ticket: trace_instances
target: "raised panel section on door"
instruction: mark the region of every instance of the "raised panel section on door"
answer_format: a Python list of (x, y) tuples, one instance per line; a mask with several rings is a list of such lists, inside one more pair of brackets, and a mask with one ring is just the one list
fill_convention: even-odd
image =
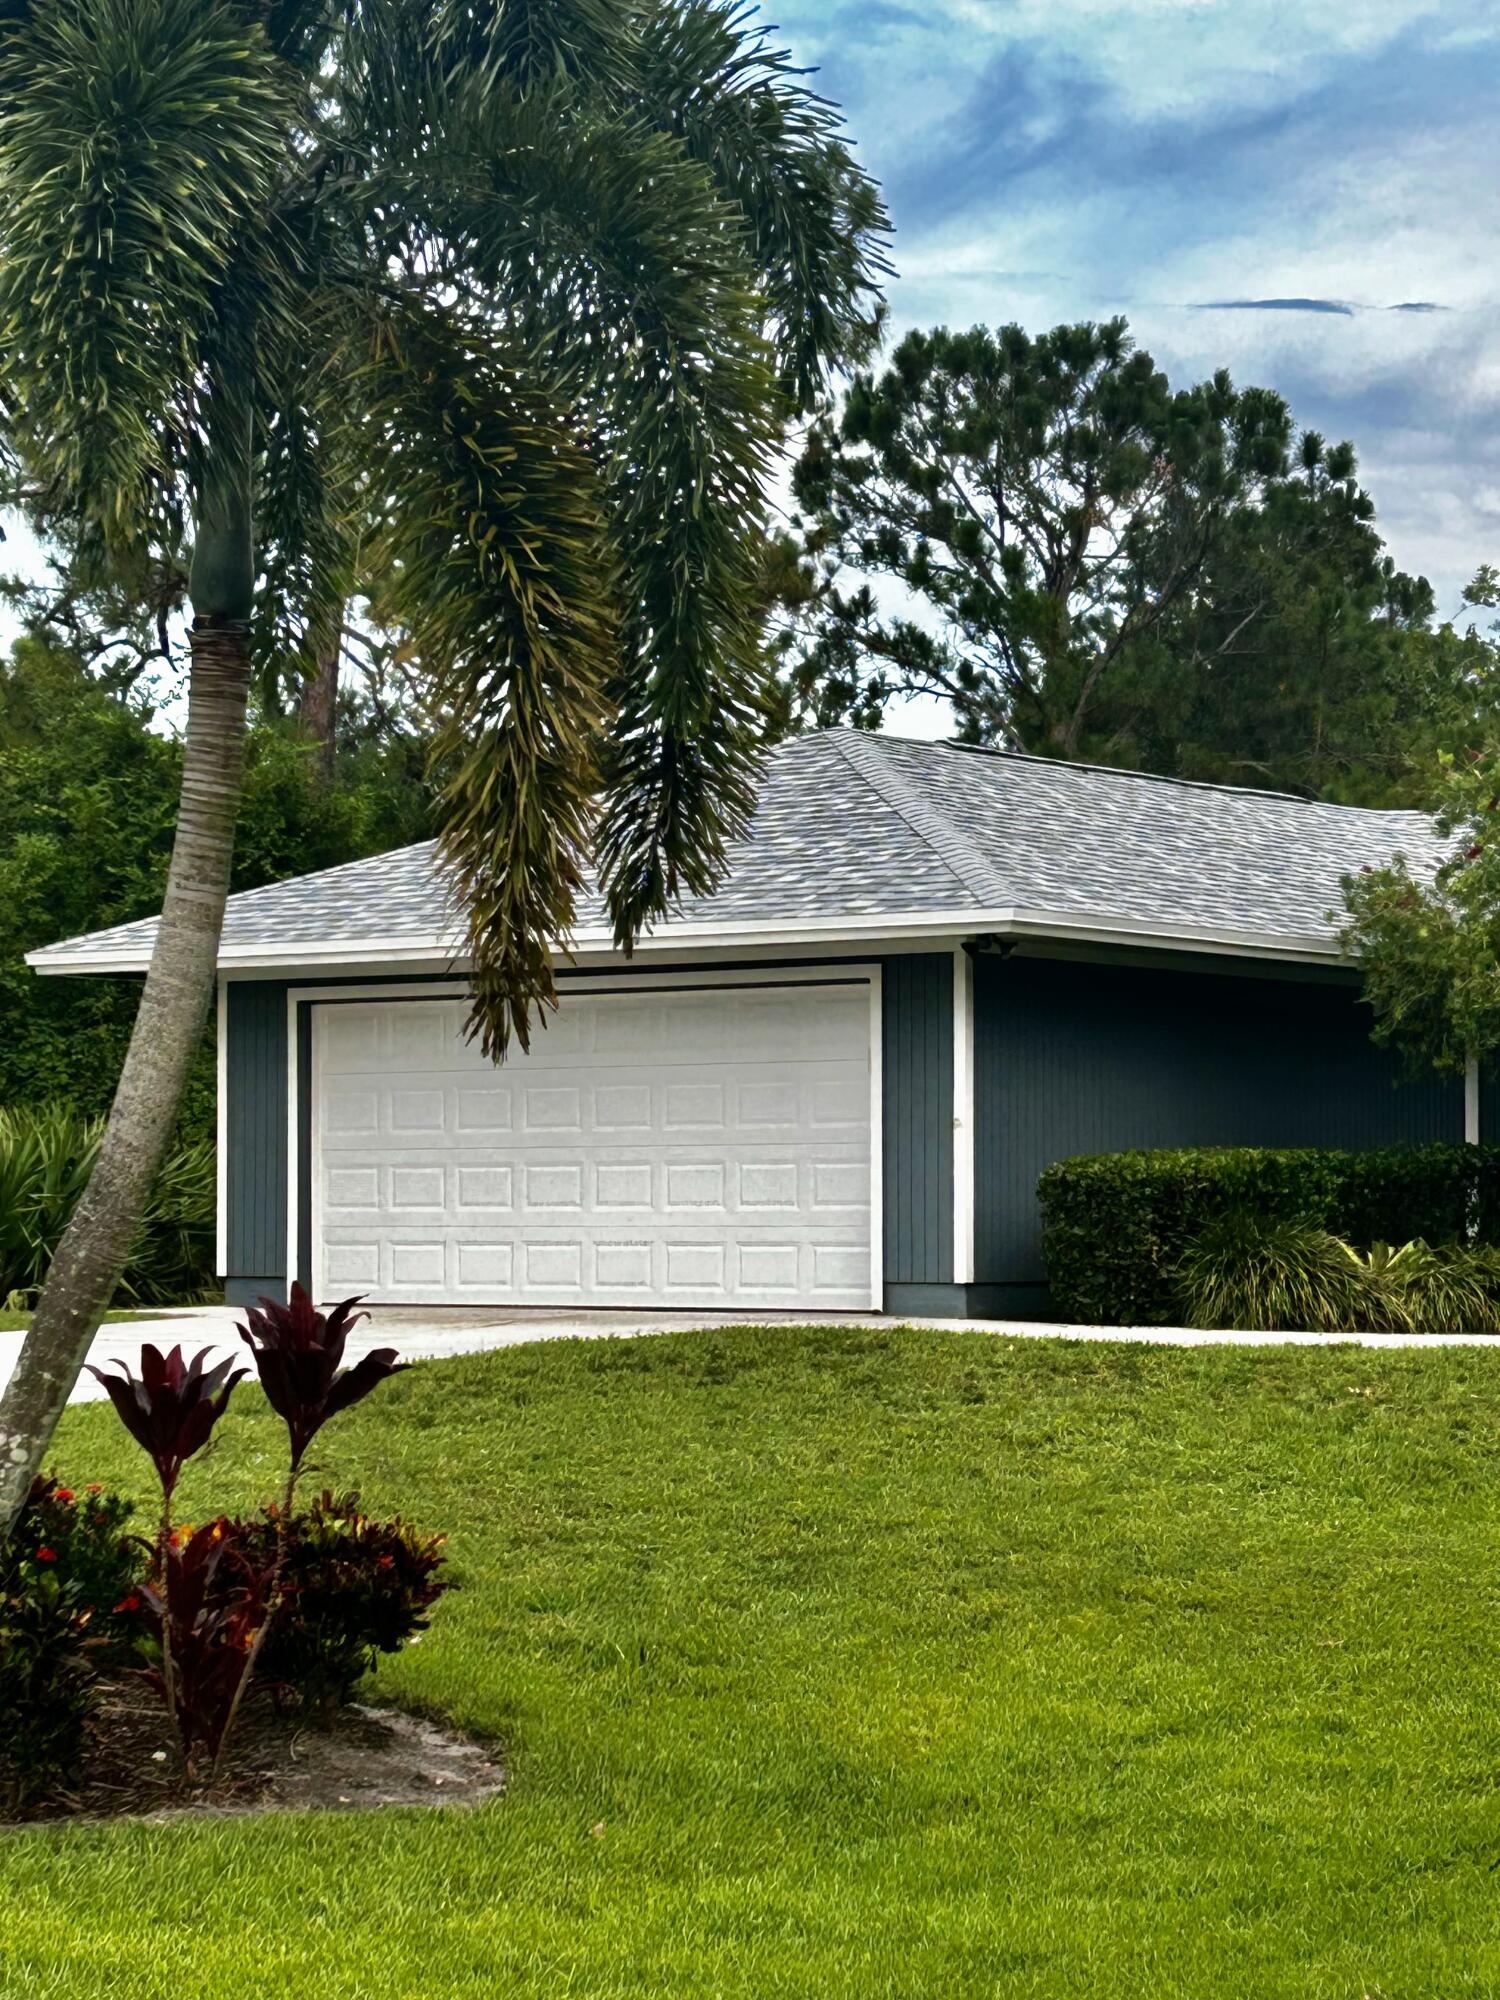
[(468, 1006), (460, 997), (320, 1003), (314, 1014), (315, 1279), (325, 1294), (362, 1290), (388, 1303), (864, 1308), (872, 1295), (870, 993), (865, 981), (777, 986), (717, 986), (566, 994), (549, 1027), (496, 1068), (463, 1035)]

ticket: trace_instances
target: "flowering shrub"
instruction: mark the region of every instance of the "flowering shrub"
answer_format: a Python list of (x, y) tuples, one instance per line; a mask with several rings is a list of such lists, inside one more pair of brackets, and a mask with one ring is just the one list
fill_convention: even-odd
[(44, 1476), (36, 1480), (9, 1539), (0, 1546), (0, 1792), (12, 1812), (65, 1783), (77, 1770), (95, 1690), (94, 1666), (101, 1657), (123, 1653), (145, 1624), (140, 1584), (141, 1546), (126, 1532), (131, 1503), (94, 1485), (77, 1493)]
[(448, 1586), (438, 1573), (444, 1561), (442, 1535), (424, 1535), (402, 1519), (375, 1520), (360, 1512), (358, 1493), (336, 1496), (326, 1490), (308, 1509), (285, 1518), (273, 1505), (246, 1528), (246, 1547), (264, 1561), (281, 1551), (281, 1600), (262, 1647), (258, 1676), (324, 1713), (351, 1698), (361, 1677), (430, 1623), (426, 1614)]

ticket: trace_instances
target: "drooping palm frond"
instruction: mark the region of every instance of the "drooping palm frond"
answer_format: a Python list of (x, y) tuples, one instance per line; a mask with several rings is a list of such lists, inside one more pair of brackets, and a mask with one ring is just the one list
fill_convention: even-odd
[(258, 410), (263, 457), (258, 485), (258, 525), (264, 550), (253, 637), (258, 692), (265, 709), (279, 713), (316, 669), (319, 658), (337, 644), (347, 602), (357, 585), (363, 504), (344, 382), (330, 376), (339, 363), (337, 349), (324, 345), (332, 328), (315, 322), (292, 362), (262, 384)]
[[(213, 609), (229, 618), (249, 587), (206, 559), (217, 544), (244, 552), (252, 493), (260, 544), (256, 628), (265, 685), (296, 679), (349, 591), (370, 591), (452, 718), (446, 748), (464, 731), (450, 847), (469, 908), (486, 1045), (500, 1047), (548, 985), (548, 950), (564, 939), (585, 852), (594, 856), (622, 946), (682, 894), (711, 889), (752, 809), (765, 694), (755, 582), (762, 491), (786, 421), (858, 343), (880, 267), (880, 204), (838, 140), (836, 119), (739, 8), (698, 0), (195, 0), (64, 0), (9, 34), (4, 61), (34, 71), (69, 31), (80, 39), (79, 75), (114, 79), (97, 131), (144, 133), (145, 160), (110, 245), (101, 297), (67, 284), (69, 322), (32, 318), (18, 351), (35, 373), (80, 330), (78, 375), (28, 419), (58, 433), (71, 410), (68, 469), (124, 521), (153, 477), (194, 498), (199, 583), (221, 585)], [(490, 565), (525, 508), (494, 470), (510, 433), (525, 440), (545, 534)], [(348, 333), (319, 319), (331, 297), (334, 318), (385, 327), (377, 364), (339, 375)], [(21, 217), (31, 272), (67, 231)], [(577, 577), (547, 568), (569, 534), (591, 550)], [(35, 120), (0, 152), (10, 168), (43, 142)], [(94, 160), (75, 108), (71, 158)], [(62, 202), (75, 233), (101, 209)], [(557, 807), (555, 838), (539, 830), (543, 803)], [(141, 328), (120, 332), (142, 298)], [(0, 361), (0, 395), (18, 385)]]
[(489, 1055), (502, 1055), (512, 1035), (527, 1047), (532, 1010), (555, 1000), (549, 946), (572, 931), (599, 779), (596, 758), (614, 646), (612, 614), (618, 591), (595, 466), (518, 361), (469, 334), (430, 304), (423, 309), (382, 314), (362, 375), (372, 422), (366, 443), (383, 508), (369, 552), (381, 616), (404, 630), (443, 720), (434, 756), (449, 772), (441, 803), (441, 849), (455, 880), (467, 922), (475, 998), (474, 1027)]
[(621, 664), (614, 690), (619, 719), (603, 750), (604, 810), (595, 847), (617, 934), (625, 945), (680, 892), (710, 887), (754, 802), (760, 665), (750, 586), (753, 534), (771, 455), (785, 414), (776, 392), (774, 358), (760, 331), (761, 303), (742, 220), (676, 138), (561, 79), (540, 92), (487, 82), (447, 88), (441, 117), (419, 102), (405, 114), (412, 153), (394, 169), (421, 177), (431, 231), (486, 295), (505, 296), (516, 328), (542, 362), (600, 459), (622, 571)]
[(805, 409), (825, 386), (832, 367), (864, 358), (873, 338), (881, 283), (891, 270), (882, 249), (889, 226), (877, 188), (856, 166), (842, 136), (842, 114), (807, 85), (805, 75), (757, 24), (754, 5), (710, 0), (648, 0), (641, 19), (639, 89), (643, 101), (711, 172), (717, 189), (735, 204), (748, 230), (785, 391), (798, 409)]
[(201, 339), (246, 211), (264, 197), (282, 166), (299, 87), (256, 26), (231, 7), (194, 0), (56, 0), (0, 41), (0, 206), (6, 211), (0, 271), (0, 363), (16, 413), (11, 428), (25, 458), (40, 464), (95, 517), (126, 531), (145, 509), (171, 439), (187, 425)]

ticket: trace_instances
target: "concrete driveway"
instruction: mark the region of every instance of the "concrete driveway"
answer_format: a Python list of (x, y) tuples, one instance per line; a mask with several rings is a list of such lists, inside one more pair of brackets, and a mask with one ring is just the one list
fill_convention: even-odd
[[(1451, 1345), (1500, 1346), (1495, 1336), (1456, 1334), (1437, 1335), (1280, 1333), (1268, 1334), (1181, 1329), (1080, 1326), (1031, 1321), (898, 1318), (879, 1314), (747, 1314), (509, 1309), (377, 1308), (350, 1338), (346, 1356), (352, 1362), (373, 1347), (394, 1346), (405, 1360), (437, 1358), (551, 1339), (624, 1337), (735, 1326), (913, 1327), (938, 1331), (969, 1331), (1016, 1337), (1135, 1343), (1185, 1347), (1210, 1345), (1415, 1347)], [(247, 1353), (234, 1331), (241, 1313), (228, 1307), (198, 1307), (165, 1314), (159, 1318), (104, 1326), (91, 1348), (89, 1359), (99, 1365), (118, 1357), (135, 1369), (144, 1342), (165, 1348), (179, 1342), (190, 1352), (207, 1345), (217, 1354)], [(23, 1338), (19, 1333), (0, 1333), (0, 1388), (8, 1376)], [(82, 1376), (71, 1401), (99, 1400), (104, 1392), (90, 1375)]]

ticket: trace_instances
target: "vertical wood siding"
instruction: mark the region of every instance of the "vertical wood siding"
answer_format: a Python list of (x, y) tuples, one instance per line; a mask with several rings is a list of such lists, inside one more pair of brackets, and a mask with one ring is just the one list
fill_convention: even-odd
[(886, 1281), (893, 1283), (951, 1282), (953, 1273), (952, 1149), (953, 1145), (953, 965), (951, 952), (898, 957), (884, 961), (882, 993), (883, 1052), (884, 1262)]
[(287, 983), (280, 981), (230, 982), (227, 991), (228, 1050), (227, 1055), (227, 1279), (282, 1277), (286, 1271), (287, 1127)]
[(1462, 1086), (1460, 1079), (1403, 1080), (1396, 1060), (1368, 1040), (1369, 1017), (1355, 986), (1176, 971), (1162, 972), (1047, 961), (981, 959), (976, 966), (976, 1278), (989, 1283), (1036, 1283), (1043, 1275), (1035, 1185), (1044, 1166), (1067, 1156), (1132, 1148), (1221, 1144), (1354, 1147), (1463, 1137)]

